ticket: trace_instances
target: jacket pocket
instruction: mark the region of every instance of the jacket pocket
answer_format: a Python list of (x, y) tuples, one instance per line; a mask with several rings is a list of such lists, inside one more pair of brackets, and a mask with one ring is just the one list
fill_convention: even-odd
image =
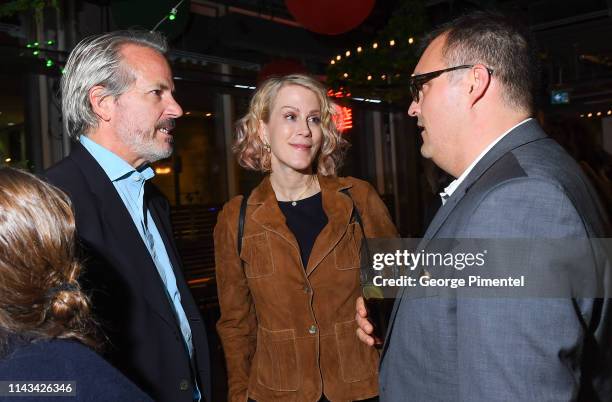
[(362, 235), (360, 227), (357, 223), (350, 223), (346, 232), (337, 245), (334, 250), (335, 265), (337, 270), (343, 270), (356, 269), (360, 268), (360, 254)]
[(298, 388), (299, 379), (295, 333), (294, 329), (272, 331), (259, 326), (257, 341), (257, 380), (262, 386), (275, 391), (296, 391)]
[(377, 373), (379, 358), (379, 354), (377, 350), (368, 346), (359, 340), (356, 334), (357, 325), (355, 320), (350, 321), (335, 323), (335, 334), (338, 347), (339, 362), (342, 378), (345, 382), (350, 383), (368, 379)]
[(244, 267), (246, 278), (257, 278), (266, 277), (272, 275), (275, 271), (272, 259), (271, 250), (269, 243), (267, 232), (257, 234), (243, 238), (243, 249), (241, 254), (241, 258), (244, 262)]

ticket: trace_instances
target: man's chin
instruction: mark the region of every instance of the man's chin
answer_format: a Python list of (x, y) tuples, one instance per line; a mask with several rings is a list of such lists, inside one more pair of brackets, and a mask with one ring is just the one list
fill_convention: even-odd
[(160, 150), (159, 152), (151, 153), (147, 159), (150, 163), (156, 162), (160, 160), (166, 159), (172, 156), (173, 151), (173, 147), (170, 146), (169, 148), (164, 150)]

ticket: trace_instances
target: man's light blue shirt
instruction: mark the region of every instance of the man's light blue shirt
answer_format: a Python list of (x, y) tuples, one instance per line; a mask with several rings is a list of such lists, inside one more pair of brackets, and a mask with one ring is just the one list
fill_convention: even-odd
[(176, 280), (168, 254), (162, 239), (150, 212), (144, 207), (144, 183), (155, 175), (153, 169), (149, 166), (136, 170), (119, 156), (83, 135), (80, 135), (80, 142), (89, 152), (103, 169), (113, 184), (127, 209), (142, 239), (148, 250), (167, 291), (168, 298), (171, 300), (190, 359), (193, 361), (193, 348), (191, 328), (181, 303), (181, 298), (177, 287)]

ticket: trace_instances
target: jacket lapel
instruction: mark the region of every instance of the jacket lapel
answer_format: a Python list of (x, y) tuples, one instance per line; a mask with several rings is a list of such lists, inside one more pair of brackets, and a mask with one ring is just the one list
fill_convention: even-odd
[(176, 281), (177, 287), (181, 296), (181, 303), (186, 314), (190, 320), (200, 320), (199, 313), (195, 307), (195, 302), (191, 302), (192, 297), (187, 283), (185, 279), (179, 253), (174, 240), (168, 205), (161, 195), (155, 195), (151, 196), (151, 193), (157, 193), (150, 184), (145, 184), (145, 199), (152, 218), (161, 237), (168, 255)]
[(177, 326), (174, 316), (166, 296), (166, 291), (152, 259), (131, 217), (113, 184), (94, 158), (83, 146), (78, 143), (73, 146), (70, 156), (81, 169), (85, 175), (92, 194), (97, 198), (97, 203), (100, 209), (100, 214), (103, 237), (101, 239), (89, 238), (83, 239), (104, 251), (104, 256), (121, 270), (127, 270), (123, 273), (132, 283), (141, 284), (144, 296), (160, 317), (173, 327)]
[[(350, 198), (340, 191), (349, 187), (336, 178), (331, 178), (319, 175), (318, 179), (321, 188), (323, 208), (328, 218), (328, 223), (317, 237), (313, 246), (305, 272), (308, 277), (320, 264), (323, 260), (335, 247), (347, 230), (352, 213), (353, 205)], [(301, 261), (299, 245), (294, 235), (287, 226), (285, 217), (280, 209), (268, 175), (252, 193), (247, 204), (256, 207), (255, 211), (251, 214), (251, 218), (267, 230), (276, 234), (286, 241), (296, 250), (299, 260)]]
[(506, 154), (523, 145), (541, 139), (546, 138), (546, 134), (542, 130), (535, 119), (531, 119), (513, 130), (509, 133), (487, 153), (483, 157), (474, 167), (466, 178), (442, 207), (438, 211), (428, 228), (424, 236), (425, 239), (429, 239), (434, 238), (451, 213), (455, 208), (474, 183), (501, 158)]
[(286, 224), (285, 216), (280, 209), (268, 175), (263, 180), (260, 185), (255, 188), (248, 200), (248, 204), (256, 207), (251, 216), (252, 219), (267, 230), (276, 234), (289, 243), (297, 252), (299, 257), (300, 249), (294, 234), (289, 229)]
[[(470, 189), (486, 171), (490, 169), (497, 161), (509, 152), (525, 144), (542, 139), (547, 137), (535, 119), (531, 119), (513, 130), (509, 133), (487, 153), (483, 157), (474, 167), (466, 178), (442, 207), (438, 211), (427, 229), (422, 242), (419, 244), (418, 249), (424, 249), (431, 239), (435, 238), (438, 233), (452, 212)], [(392, 311), (386, 339), (390, 337), (399, 306), (403, 300), (403, 295), (407, 287), (402, 287), (398, 293)], [(381, 355), (381, 362), (387, 349), (388, 341), (385, 341)]]
[(347, 230), (353, 210), (353, 204), (351, 199), (340, 191), (351, 187), (349, 184), (345, 185), (336, 178), (327, 177), (319, 175), (318, 178), (321, 189), (323, 208), (328, 218), (328, 223), (317, 237), (313, 246), (306, 271), (308, 277), (318, 267), (325, 257), (329, 255), (340, 240)]

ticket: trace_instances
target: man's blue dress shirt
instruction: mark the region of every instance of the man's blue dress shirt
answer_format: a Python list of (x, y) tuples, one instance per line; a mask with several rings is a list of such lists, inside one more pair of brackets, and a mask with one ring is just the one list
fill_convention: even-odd
[[(98, 144), (84, 135), (80, 135), (80, 142), (89, 152), (103, 169), (113, 184), (127, 209), (137, 229), (153, 260), (161, 279), (165, 286), (169, 300), (171, 300), (190, 359), (193, 361), (193, 348), (191, 328), (183, 308), (171, 262), (162, 239), (153, 219), (144, 204), (144, 183), (155, 175), (153, 169), (147, 165), (137, 170), (116, 154)], [(195, 383), (196, 394), (194, 400), (200, 400), (200, 393)]]

